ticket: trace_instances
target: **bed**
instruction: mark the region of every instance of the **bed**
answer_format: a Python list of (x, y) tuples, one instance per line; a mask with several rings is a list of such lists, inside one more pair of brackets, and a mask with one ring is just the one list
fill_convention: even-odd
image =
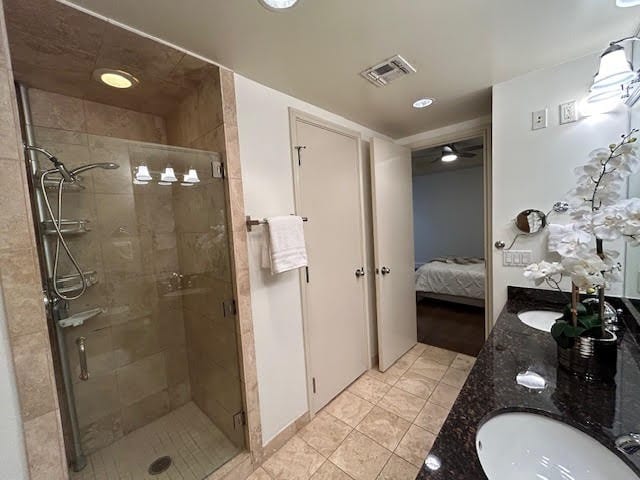
[(485, 283), (485, 260), (466, 257), (442, 257), (433, 260), (419, 267), (415, 273), (416, 294), (418, 299), (428, 298), (484, 307)]

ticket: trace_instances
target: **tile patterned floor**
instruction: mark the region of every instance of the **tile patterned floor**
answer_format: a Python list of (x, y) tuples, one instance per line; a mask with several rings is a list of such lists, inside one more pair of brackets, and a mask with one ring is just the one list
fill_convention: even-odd
[(475, 360), (475, 358), (419, 343), (384, 373), (374, 370), (369, 370), (315, 416), (312, 421), (250, 476), (249, 480), (413, 480), (430, 449)]
[[(70, 473), (71, 480), (137, 480), (146, 479), (169, 480), (201, 480), (238, 453), (239, 449), (234, 445), (227, 438), (194, 403), (190, 402), (87, 457), (88, 465), (82, 472)], [(164, 473), (154, 476), (149, 475), (147, 471), (151, 462), (157, 458), (165, 455), (171, 456), (173, 461), (172, 466)]]

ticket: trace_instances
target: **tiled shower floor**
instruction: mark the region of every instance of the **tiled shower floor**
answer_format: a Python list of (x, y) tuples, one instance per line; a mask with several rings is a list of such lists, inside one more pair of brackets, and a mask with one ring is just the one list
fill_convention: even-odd
[[(81, 472), (70, 474), (72, 480), (139, 480), (143, 479), (166, 480), (201, 480), (239, 452), (238, 448), (230, 442), (227, 438), (194, 403), (190, 402), (153, 422), (129, 434), (111, 445), (93, 453), (87, 457), (88, 466)], [(149, 465), (157, 458), (166, 455), (172, 456), (172, 466), (163, 474), (152, 476), (148, 474)]]

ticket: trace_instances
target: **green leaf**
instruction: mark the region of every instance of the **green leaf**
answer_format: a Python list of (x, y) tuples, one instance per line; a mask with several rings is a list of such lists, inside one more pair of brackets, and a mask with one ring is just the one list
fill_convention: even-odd
[(593, 314), (589, 315), (578, 317), (578, 323), (587, 330), (600, 327), (601, 326), (601, 322), (597, 314)]

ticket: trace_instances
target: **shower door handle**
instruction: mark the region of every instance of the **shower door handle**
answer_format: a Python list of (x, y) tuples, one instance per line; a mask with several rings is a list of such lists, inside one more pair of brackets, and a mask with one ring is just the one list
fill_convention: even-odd
[(84, 381), (88, 380), (89, 376), (87, 363), (86, 348), (86, 337), (78, 337), (76, 340), (76, 345), (77, 343), (79, 357), (80, 373), (79, 378)]

